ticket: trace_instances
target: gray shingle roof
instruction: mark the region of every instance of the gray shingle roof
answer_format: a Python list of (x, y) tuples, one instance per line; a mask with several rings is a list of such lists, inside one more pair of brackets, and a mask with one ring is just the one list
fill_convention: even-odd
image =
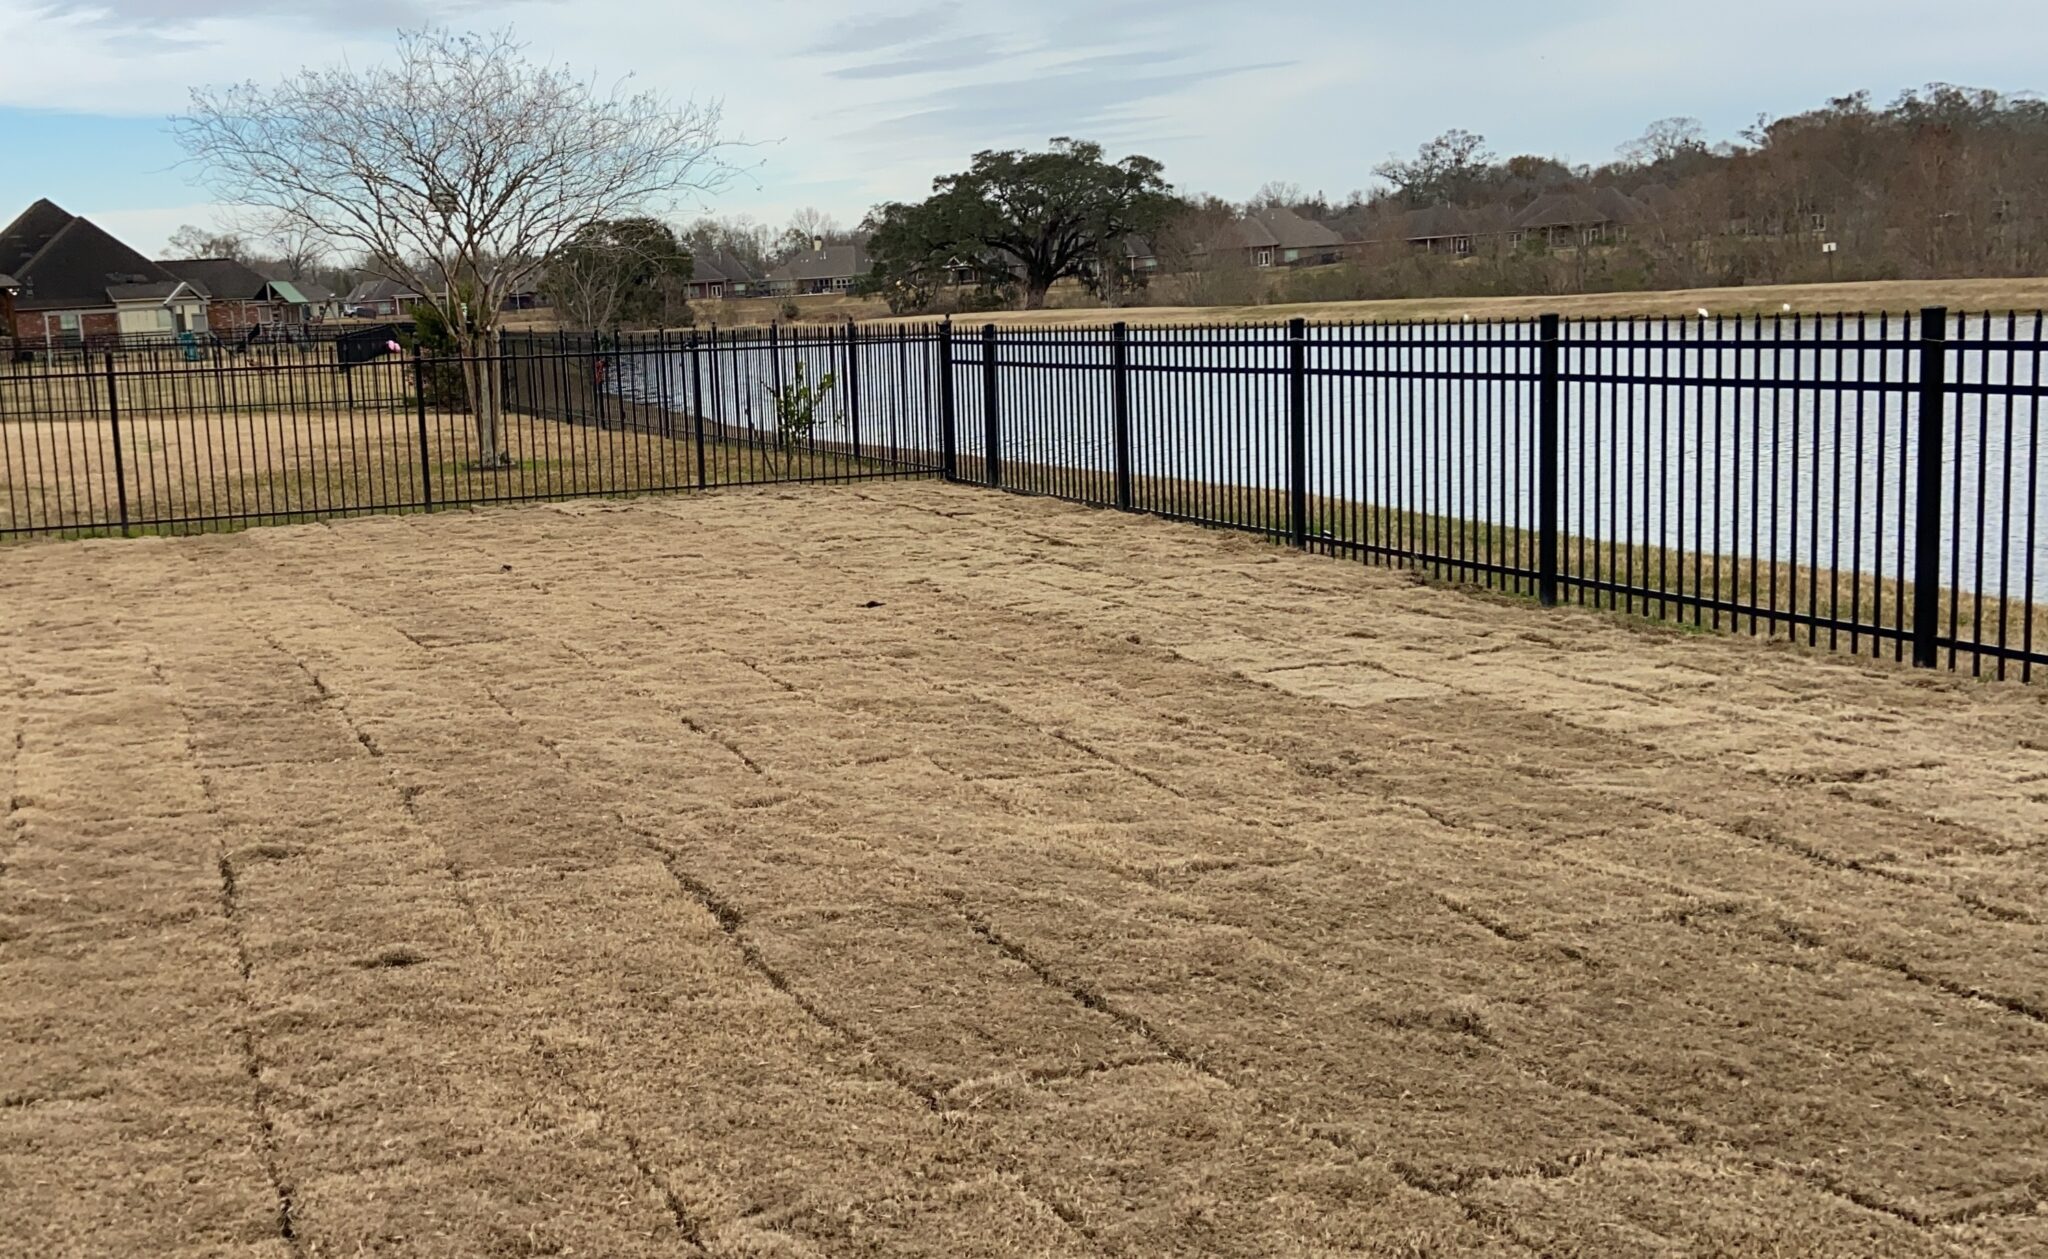
[(421, 295), (402, 283), (384, 278), (372, 278), (358, 283), (350, 292), (346, 300), (351, 305), (396, 299), (421, 300)]
[(112, 300), (111, 289), (140, 285), (175, 284), (175, 277), (88, 220), (74, 216), (47, 200), (39, 200), (0, 232), (0, 266), (20, 284), (15, 305), (26, 310), (104, 307)]
[(760, 279), (743, 261), (729, 254), (697, 251), (692, 254), (692, 283), (720, 283), (747, 284), (758, 283)]
[(163, 300), (170, 298), (182, 288), (203, 299), (212, 296), (202, 287), (189, 281), (171, 280), (140, 283), (129, 283), (109, 285), (104, 291), (106, 298), (116, 302)]
[(201, 286), (215, 299), (250, 301), (262, 299), (267, 281), (261, 274), (234, 259), (159, 260), (159, 265), (172, 275)]
[(10, 275), (4, 273), (0, 273), (0, 290), (13, 289), (18, 287), (18, 282)]
[(864, 246), (855, 244), (827, 245), (822, 251), (809, 251), (795, 256), (769, 272), (769, 279), (798, 282), (855, 278), (868, 274), (873, 269)]
[(1293, 211), (1280, 207), (1270, 207), (1248, 213), (1240, 222), (1239, 231), (1246, 247), (1314, 250), (1333, 248), (1344, 243), (1339, 235), (1324, 224), (1307, 219)]

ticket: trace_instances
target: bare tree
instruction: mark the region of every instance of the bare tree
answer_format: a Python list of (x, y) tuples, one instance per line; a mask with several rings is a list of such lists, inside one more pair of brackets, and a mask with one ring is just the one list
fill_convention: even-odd
[(1248, 203), (1250, 208), (1257, 209), (1276, 207), (1291, 208), (1306, 201), (1301, 185), (1290, 181), (1272, 180), (1263, 184)]
[(220, 199), (306, 230), (331, 248), (365, 255), (372, 272), (406, 285), (439, 309), (458, 339), (482, 467), (510, 467), (501, 429), (500, 374), (490, 362), (503, 298), (528, 282), (586, 223), (647, 213), (684, 191), (720, 187), (733, 170), (722, 158), (719, 105), (674, 105), (658, 94), (607, 89), (560, 66), (534, 62), (508, 31), (484, 35), (428, 30), (401, 33), (393, 61), (373, 68), (306, 69), (277, 85), (193, 90), (189, 113), (174, 120), (173, 131)]
[(1623, 161), (1635, 166), (1654, 167), (1689, 155), (1706, 153), (1708, 149), (1700, 121), (1687, 117), (1672, 117), (1652, 123), (1640, 137), (1620, 147), (1619, 154)]
[(171, 235), (166, 246), (168, 257), (180, 259), (218, 258), (247, 261), (252, 254), (243, 237), (233, 232), (207, 230), (191, 224), (183, 224)]

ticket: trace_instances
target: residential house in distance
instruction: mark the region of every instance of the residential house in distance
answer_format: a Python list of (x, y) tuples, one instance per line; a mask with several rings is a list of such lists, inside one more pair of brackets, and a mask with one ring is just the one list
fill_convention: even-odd
[(371, 278), (359, 282), (350, 292), (344, 302), (344, 312), (351, 317), (378, 318), (394, 318), (407, 314), (414, 305), (424, 300), (423, 296), (400, 282), (384, 278)]
[(814, 239), (812, 250), (796, 255), (770, 271), (765, 279), (768, 292), (774, 295), (812, 295), (850, 292), (873, 268), (864, 245), (854, 244), (828, 245), (821, 239)]
[(1606, 244), (1627, 238), (1629, 230), (1650, 217), (1645, 206), (1616, 187), (1602, 186), (1583, 191), (1558, 193), (1540, 197), (1514, 217), (1510, 229), (1510, 244), (1518, 245), (1529, 238), (1539, 238), (1554, 248)]
[(12, 280), (5, 329), (18, 347), (78, 346), (122, 336), (168, 335), (206, 329), (209, 294), (204, 287), (177, 277), (84, 218), (73, 215), (48, 200), (38, 200), (0, 232), (0, 272)]
[(1237, 229), (1250, 265), (1259, 269), (1317, 265), (1338, 262), (1346, 255), (1346, 243), (1340, 235), (1324, 224), (1308, 219), (1289, 209), (1275, 206), (1249, 212), (1239, 221)]
[(209, 292), (208, 326), (216, 335), (226, 338), (246, 336), (252, 328), (286, 332), (317, 324), (340, 313), (333, 291), (312, 281), (272, 279), (233, 259), (193, 259), (189, 260), (160, 260), (159, 265), (178, 277), (205, 288)]
[(269, 280), (248, 266), (232, 259), (211, 258), (207, 259), (161, 260), (157, 264), (171, 274), (209, 293), (207, 327), (218, 336), (226, 339), (245, 335), (253, 328), (282, 324), (285, 320), (285, 310), (271, 297)]
[(722, 251), (706, 252), (697, 251), (692, 254), (692, 272), (688, 285), (688, 295), (691, 300), (714, 300), (754, 296), (763, 289), (763, 279), (741, 260)]

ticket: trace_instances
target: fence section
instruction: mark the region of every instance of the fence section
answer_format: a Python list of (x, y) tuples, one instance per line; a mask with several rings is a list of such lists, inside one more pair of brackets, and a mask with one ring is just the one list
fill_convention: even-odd
[[(653, 336), (623, 339), (505, 337), (494, 354), (473, 358), (427, 358), (379, 350), (366, 362), (339, 346), (247, 357), (100, 356), (0, 367), (0, 537), (190, 531), (377, 512), (781, 482), (927, 475), (936, 469), (933, 332), (836, 330), (803, 334)], [(811, 383), (815, 404), (801, 433), (776, 412), (775, 393), (801, 378)], [(466, 401), (482, 383), (494, 383), (503, 410), (496, 424), (482, 423)]]
[(1303, 547), (1535, 596), (1952, 668), (2029, 678), (2048, 658), (2048, 616), (2037, 581), (2048, 568), (2040, 436), (2044, 344), (2042, 316), (1952, 316), (1938, 309), (1917, 315), (1332, 325), (944, 331), (951, 476), (960, 480), (1254, 532)]
[[(2043, 316), (1952, 316), (1938, 309), (1918, 315), (1143, 328), (849, 327), (613, 337), (508, 335), (488, 357), (428, 360), (357, 341), (200, 357), (113, 354), (0, 367), (0, 536), (189, 529), (440, 506), (779, 482), (928, 475), (1248, 531), (1279, 542), (1533, 596), (1999, 676), (2048, 664), (2048, 535), (2042, 478)], [(482, 392), (503, 399), (500, 422), (481, 425), (463, 401)]]

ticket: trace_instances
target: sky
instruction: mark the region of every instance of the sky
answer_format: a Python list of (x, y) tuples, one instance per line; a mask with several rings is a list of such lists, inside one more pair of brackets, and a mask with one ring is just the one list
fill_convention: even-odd
[(274, 81), (304, 64), (373, 64), (403, 27), (514, 28), (535, 56), (686, 100), (720, 103), (742, 175), (711, 200), (677, 206), (677, 216), (746, 214), (776, 226), (802, 205), (823, 208), (848, 227), (880, 200), (915, 199), (981, 149), (1035, 146), (1067, 134), (1161, 159), (1176, 186), (1242, 201), (1271, 179), (1337, 197), (1371, 184), (1372, 166), (1453, 126), (1485, 135), (1495, 153), (1533, 152), (1597, 164), (1660, 117), (1696, 117), (1713, 138), (1732, 138), (1760, 114), (1790, 114), (1860, 88), (1887, 102), (1902, 89), (1940, 80), (2019, 93), (2048, 87), (2041, 0), (1976, 0), (1962, 7), (1901, 0), (1730, 0), (1678, 4), (1625, 0), (1465, 0), (1456, 6), (1374, 0), (1010, 0), (719, 0), (95, 0), (0, 0), (0, 221), (42, 195), (154, 252), (179, 224), (220, 221), (166, 126), (195, 85)]

